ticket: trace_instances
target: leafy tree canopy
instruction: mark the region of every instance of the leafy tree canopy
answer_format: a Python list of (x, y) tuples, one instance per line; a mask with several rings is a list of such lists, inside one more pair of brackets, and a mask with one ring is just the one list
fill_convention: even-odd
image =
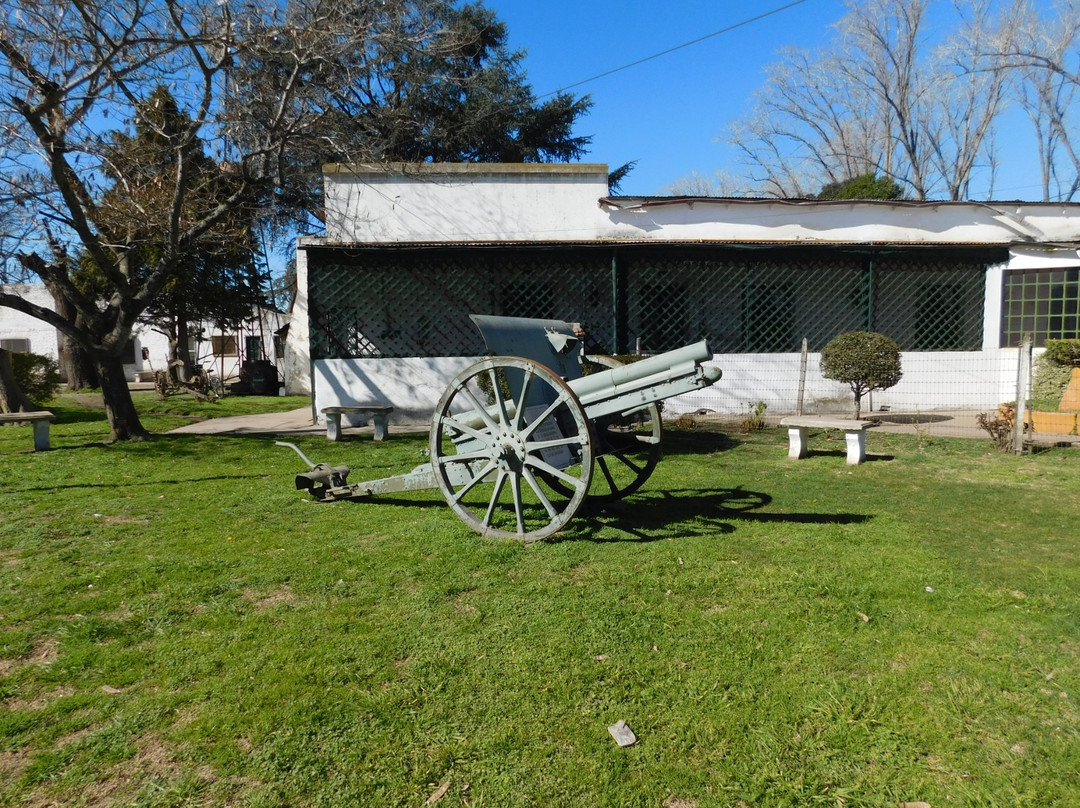
[(879, 177), (873, 173), (867, 173), (842, 182), (834, 182), (826, 184), (815, 198), (819, 200), (894, 200), (901, 199), (903, 195), (902, 188), (892, 179), (888, 177)]
[(321, 169), (326, 161), (361, 162), (449, 160), (568, 160), (581, 156), (589, 140), (571, 133), (590, 101), (563, 94), (536, 100), (520, 69), (521, 55), (506, 48), (506, 28), (480, 4), (457, 5), (446, 0), (292, 0), (268, 5), (217, 0), (118, 2), (111, 0), (21, 0), (5, 4), (0, 37), (0, 222), (4, 222), (5, 248), (70, 311), (64, 316), (11, 294), (0, 294), (0, 303), (48, 322), (83, 347), (97, 370), (114, 439), (145, 437), (124, 379), (122, 355), (135, 323), (148, 311), (167, 309), (172, 292), (186, 300), (229, 271), (247, 272), (253, 220), (272, 223), (285, 235), (320, 207)]

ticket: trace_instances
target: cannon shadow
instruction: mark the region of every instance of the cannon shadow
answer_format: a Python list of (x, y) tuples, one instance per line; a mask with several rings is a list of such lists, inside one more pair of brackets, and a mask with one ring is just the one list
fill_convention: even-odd
[[(773, 501), (769, 494), (738, 488), (680, 489), (660, 491), (639, 492), (627, 500), (606, 504), (586, 504), (578, 514), (582, 528), (568, 530), (548, 541), (588, 541), (604, 543), (625, 541), (650, 542), (671, 538), (671, 525), (678, 524), (679, 536), (703, 536), (731, 534), (737, 529), (731, 522), (745, 521), (784, 524), (860, 524), (871, 520), (871, 515), (851, 513), (763, 512)], [(613, 529), (627, 535), (620, 537), (600, 536), (604, 529)]]

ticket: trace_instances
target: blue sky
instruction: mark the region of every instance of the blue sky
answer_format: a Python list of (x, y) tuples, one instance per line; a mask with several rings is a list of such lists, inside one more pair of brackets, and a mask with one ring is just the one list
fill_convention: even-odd
[[(576, 131), (593, 137), (587, 160), (617, 166), (634, 159), (639, 162), (619, 191), (626, 195), (666, 194), (669, 185), (695, 171), (710, 179), (719, 167), (739, 174), (735, 152), (723, 140), (728, 124), (752, 109), (752, 93), (764, 83), (763, 67), (777, 59), (777, 50), (785, 45), (811, 49), (824, 45), (845, 9), (841, 0), (808, 0), (773, 15), (623, 71), (571, 88), (573, 94), (590, 94), (595, 105)], [(786, 5), (792, 0), (752, 0), (748, 3), (701, 0), (586, 2), (579, 0), (485, 0), (485, 4), (508, 26), (511, 46), (528, 52), (524, 64), (529, 81), (538, 97)], [(1018, 159), (1006, 159), (994, 195), (1000, 199), (1038, 198), (1039, 187)], [(1021, 124), (1017, 122), (1003, 130), (1001, 139), (1021, 138)]]

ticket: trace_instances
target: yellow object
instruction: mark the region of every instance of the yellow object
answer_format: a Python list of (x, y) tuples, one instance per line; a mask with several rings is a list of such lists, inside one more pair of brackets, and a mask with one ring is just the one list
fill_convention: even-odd
[(1077, 413), (1035, 411), (1031, 413), (1035, 432), (1040, 433), (1059, 434), (1063, 435), (1076, 434), (1076, 425)]
[(1072, 370), (1070, 381), (1059, 404), (1058, 411), (1080, 410), (1080, 366)]

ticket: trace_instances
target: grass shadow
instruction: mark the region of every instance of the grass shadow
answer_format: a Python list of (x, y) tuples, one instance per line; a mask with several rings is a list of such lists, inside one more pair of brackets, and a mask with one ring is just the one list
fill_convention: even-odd
[(137, 482), (126, 481), (121, 482), (53, 484), (45, 486), (23, 488), (17, 489), (12, 488), (6, 489), (11, 493), (52, 492), (64, 490), (134, 488), (150, 486), (166, 486), (185, 485), (196, 483), (230, 480), (257, 479), (265, 479), (265, 474), (235, 474), (233, 475), (215, 475), (182, 479), (156, 479)]
[[(679, 536), (702, 536), (730, 534), (736, 530), (733, 521), (747, 521), (789, 524), (861, 524), (873, 518), (869, 515), (849, 513), (779, 513), (761, 512), (774, 501), (770, 494), (736, 489), (686, 489), (641, 493), (613, 503), (587, 503), (579, 514), (591, 527), (585, 531), (575, 531), (556, 537), (555, 541), (578, 540), (598, 542), (634, 541), (649, 542), (671, 538), (671, 526), (677, 523)], [(604, 528), (625, 532), (627, 537), (610, 538), (599, 535)]]
[(103, 423), (108, 420), (104, 409), (92, 409), (75, 404), (66, 403), (55, 398), (40, 408), (53, 413), (56, 417), (53, 425), (58, 425), (82, 423)]
[[(846, 450), (826, 450), (828, 449), (814, 450), (808, 450), (804, 460), (816, 457), (833, 457), (842, 459), (846, 459), (847, 455)], [(867, 453), (863, 463), (868, 463), (895, 460), (895, 455), (878, 453)]]
[(663, 454), (668, 455), (684, 455), (709, 454), (730, 451), (741, 445), (742, 441), (726, 433), (721, 432), (700, 430), (690, 431), (669, 429), (663, 433)]

